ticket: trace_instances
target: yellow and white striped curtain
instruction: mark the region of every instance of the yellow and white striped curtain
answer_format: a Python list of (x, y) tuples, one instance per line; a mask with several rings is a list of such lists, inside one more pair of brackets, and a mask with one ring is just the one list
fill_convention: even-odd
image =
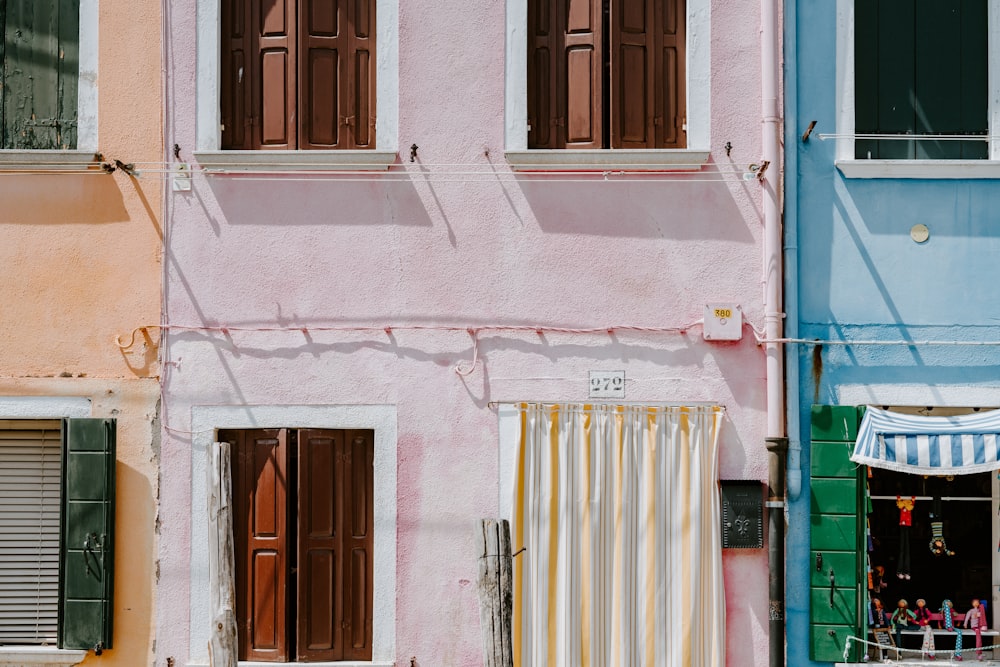
[(522, 404), (512, 527), (514, 549), (526, 548), (514, 561), (514, 664), (524, 667), (720, 667), (725, 664), (725, 606), (719, 513), (718, 452), (722, 407), (667, 407)]

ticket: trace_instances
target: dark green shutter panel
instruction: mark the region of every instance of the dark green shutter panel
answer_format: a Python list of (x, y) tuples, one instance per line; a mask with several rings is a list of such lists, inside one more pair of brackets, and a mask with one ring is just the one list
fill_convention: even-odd
[(103, 649), (112, 647), (112, 616), (115, 474), (115, 443), (116, 421), (112, 419), (66, 419), (63, 428), (63, 492), (60, 560), (60, 618), (59, 647), (67, 649)]
[[(850, 636), (863, 637), (865, 619), (861, 611), (863, 596), (861, 569), (863, 527), (861, 470), (849, 460), (860, 420), (859, 408), (851, 406), (813, 406), (811, 426), (810, 501), (810, 658), (819, 661), (843, 661), (846, 637)], [(852, 643), (852, 660), (858, 657), (857, 645)]]
[[(859, 134), (924, 134), (986, 136), (988, 132), (988, 13), (987, 0), (856, 0), (855, 5), (855, 131)], [(984, 140), (963, 141), (945, 140), (882, 140), (867, 139), (856, 141), (856, 158), (861, 159), (982, 159), (988, 158), (988, 142)]]
[(3, 38), (0, 44), (0, 120), (3, 149), (75, 149), (77, 141), (77, 118), (79, 63), (79, 0), (0, 0), (0, 22)]

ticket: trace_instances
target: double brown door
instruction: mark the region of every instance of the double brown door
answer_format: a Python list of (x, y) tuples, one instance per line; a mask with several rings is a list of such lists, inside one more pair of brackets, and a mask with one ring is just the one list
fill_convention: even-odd
[(366, 430), (281, 429), (223, 430), (220, 439), (233, 443), (234, 534), (239, 655), (241, 660), (289, 661), (371, 660), (372, 636), (373, 463), (374, 432)]

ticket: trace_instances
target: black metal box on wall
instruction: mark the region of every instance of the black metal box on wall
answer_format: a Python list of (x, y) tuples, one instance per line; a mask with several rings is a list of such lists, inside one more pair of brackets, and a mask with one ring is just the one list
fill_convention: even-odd
[(761, 548), (763, 544), (763, 484), (758, 480), (721, 480), (721, 498), (722, 544), (723, 548)]

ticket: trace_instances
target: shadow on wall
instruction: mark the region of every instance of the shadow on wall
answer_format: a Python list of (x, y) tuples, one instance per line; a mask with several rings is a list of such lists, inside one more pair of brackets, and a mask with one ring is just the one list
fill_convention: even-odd
[[(453, 248), (457, 243), (449, 215), (456, 212), (479, 219), (535, 220), (542, 233), (689, 240), (721, 240), (752, 244), (755, 238), (735, 201), (731, 183), (715, 180), (723, 177), (716, 171), (645, 178), (634, 174), (626, 179), (606, 180), (597, 175), (584, 182), (555, 182), (547, 175), (517, 175), (490, 167), (471, 176), (450, 176), (418, 165), (419, 170), (337, 180), (314, 176), (288, 177), (228, 175), (208, 177), (207, 184), (227, 222), (234, 225), (365, 225), (446, 226)], [(222, 230), (218, 220), (211, 220), (216, 235)]]
[(520, 193), (543, 232), (617, 237), (660, 238), (675, 240), (719, 240), (749, 244), (754, 243), (754, 238), (726, 183), (701, 180), (714, 174), (701, 173), (644, 180), (641, 176), (619, 181), (596, 180), (592, 183), (568, 183), (548, 182), (543, 178), (521, 181), (515, 185), (505, 185), (509, 199)]
[(0, 213), (0, 224), (38, 225), (43, 224), (93, 224), (126, 222), (131, 219), (125, 207), (120, 187), (113, 176), (101, 173), (89, 173), (76, 175), (20, 175), (3, 177), (4, 190), (3, 207)]
[[(380, 225), (431, 226), (432, 222), (412, 180), (379, 180), (377, 175), (360, 177), (360, 180), (331, 180), (313, 176), (283, 178), (228, 175), (207, 177), (207, 183), (228, 224), (238, 225)], [(219, 221), (211, 220), (216, 235), (220, 233)]]

